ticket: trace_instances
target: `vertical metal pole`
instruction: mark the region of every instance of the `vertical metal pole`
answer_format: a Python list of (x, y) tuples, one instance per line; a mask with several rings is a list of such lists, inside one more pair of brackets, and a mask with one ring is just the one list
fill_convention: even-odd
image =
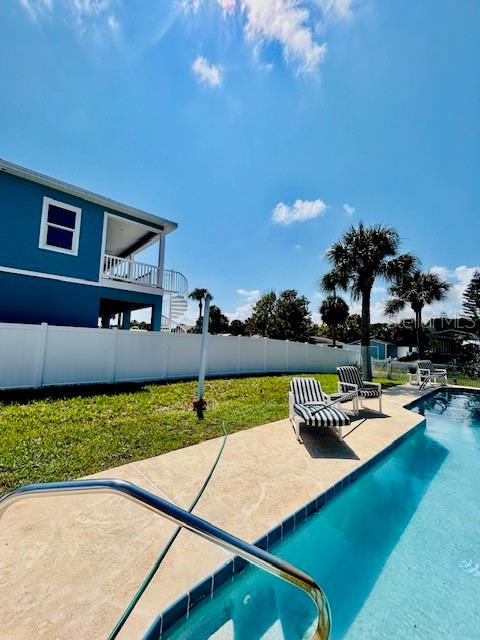
[(205, 375), (206, 370), (208, 338), (209, 316), (209, 312), (211, 296), (207, 295), (205, 298), (204, 306), (202, 330), (200, 364), (198, 382), (198, 392), (197, 396), (199, 401), (203, 399)]

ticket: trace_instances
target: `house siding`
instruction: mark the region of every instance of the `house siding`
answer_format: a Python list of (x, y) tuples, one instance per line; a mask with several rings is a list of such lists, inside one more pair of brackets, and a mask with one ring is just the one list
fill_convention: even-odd
[(397, 345), (389, 344), (387, 348), (387, 357), (396, 358), (398, 357), (398, 349)]
[[(103, 228), (104, 210), (100, 207), (64, 193), (6, 173), (0, 173), (0, 265), (32, 271), (98, 281)], [(78, 255), (74, 256), (39, 248), (39, 239), (43, 201), (44, 196), (82, 208)]]
[(123, 301), (145, 307), (152, 306), (161, 307), (162, 297), (156, 294), (150, 294), (98, 286), (77, 284), (52, 279), (5, 273), (0, 272), (0, 288), (2, 299), (0, 307), (0, 322), (6, 322), (32, 324), (39, 324), (43, 322), (50, 324), (64, 326), (97, 327), (99, 311), (100, 299), (104, 298)]
[[(0, 266), (15, 268), (94, 281), (99, 281), (100, 254), (102, 249), (103, 228), (105, 208), (74, 196), (4, 172), (0, 172)], [(78, 252), (76, 256), (39, 248), (39, 238), (44, 196), (81, 208), (82, 212)], [(131, 216), (109, 209), (111, 213), (127, 219), (136, 220)]]
[(383, 343), (372, 340), (370, 343), (371, 347), (375, 347), (375, 352), (374, 357), (378, 358), (379, 359), (385, 359), (386, 357), (386, 345)]

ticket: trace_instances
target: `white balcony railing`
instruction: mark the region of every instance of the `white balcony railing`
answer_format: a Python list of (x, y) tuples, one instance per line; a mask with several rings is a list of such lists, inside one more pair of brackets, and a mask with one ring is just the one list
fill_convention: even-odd
[(163, 270), (163, 277), (160, 267), (128, 259), (105, 254), (103, 262), (103, 278), (133, 284), (144, 287), (157, 288), (163, 289), (164, 291), (176, 293), (183, 296), (187, 296), (188, 288), (187, 280), (184, 275), (176, 271), (170, 270)]

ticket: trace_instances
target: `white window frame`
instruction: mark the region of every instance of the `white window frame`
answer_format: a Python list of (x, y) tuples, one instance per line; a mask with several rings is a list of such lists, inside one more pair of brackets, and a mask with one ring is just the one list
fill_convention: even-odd
[[(78, 256), (78, 252), (80, 232), (82, 209), (74, 206), (48, 197), (44, 197), (43, 202), (39, 241), (39, 248), (47, 250), (75, 256)], [(52, 223), (48, 222), (48, 212), (50, 204), (76, 213), (75, 222), (75, 228), (73, 229)], [(73, 232), (71, 249), (66, 249), (47, 244), (47, 234), (49, 225), (67, 231)]]

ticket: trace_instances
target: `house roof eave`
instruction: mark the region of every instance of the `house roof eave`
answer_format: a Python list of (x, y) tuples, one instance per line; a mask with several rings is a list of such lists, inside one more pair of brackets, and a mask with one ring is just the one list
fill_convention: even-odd
[(2, 159), (0, 159), (0, 172), (7, 173), (68, 194), (98, 205), (108, 210), (125, 214), (137, 219), (162, 227), (165, 234), (172, 232), (178, 227), (178, 224), (170, 220), (119, 202), (112, 199), (62, 181)]

